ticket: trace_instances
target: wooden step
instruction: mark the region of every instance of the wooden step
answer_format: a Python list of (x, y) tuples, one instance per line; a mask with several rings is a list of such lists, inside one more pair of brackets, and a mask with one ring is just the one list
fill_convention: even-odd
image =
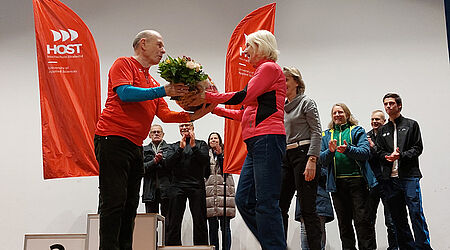
[[(156, 245), (159, 237), (163, 246), (165, 243), (165, 237), (164, 233), (165, 229), (164, 222), (164, 217), (158, 214), (150, 213), (141, 213), (136, 216), (134, 232), (133, 237), (133, 250), (156, 250), (158, 246)], [(99, 214), (88, 214), (86, 249), (87, 250), (99, 250)], [(162, 235), (158, 237), (157, 235), (158, 233), (158, 222), (162, 227)]]
[(53, 249), (64, 250), (62, 249), (70, 250), (68, 249), (80, 250), (84, 250), (86, 242), (87, 234), (25, 234), (24, 246), (24, 250), (34, 250)]

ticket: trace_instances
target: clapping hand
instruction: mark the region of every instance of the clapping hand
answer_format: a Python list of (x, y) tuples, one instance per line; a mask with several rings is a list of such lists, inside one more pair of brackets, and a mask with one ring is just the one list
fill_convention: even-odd
[(390, 162), (394, 162), (394, 161), (399, 159), (400, 157), (400, 151), (398, 147), (397, 147), (395, 151), (390, 155), (386, 155), (385, 158), (386, 160)]
[(372, 141), (371, 137), (367, 137), (367, 138), (369, 142), (370, 147), (373, 148), (375, 147), (375, 143)]
[(193, 130), (191, 129), (189, 132), (189, 134), (183, 133), (182, 139), (180, 141), (180, 148), (184, 149), (188, 143), (188, 141), (191, 147), (195, 147), (196, 143), (195, 142), (195, 134)]
[(195, 147), (196, 143), (195, 142), (195, 135), (194, 130), (191, 129), (189, 132), (190, 140), (190, 145), (191, 147)]
[(328, 147), (329, 146), (330, 153), (331, 152), (335, 152), (337, 148), (337, 140), (330, 140), (329, 143)]
[(158, 152), (155, 156), (154, 158), (154, 162), (157, 163), (159, 163), (163, 158), (162, 152)]
[(217, 143), (213, 148), (214, 152), (218, 155), (222, 153), (223, 151), (220, 145)]
[(180, 148), (184, 149), (186, 146), (187, 135), (185, 134), (183, 134), (182, 139), (180, 141)]
[(345, 141), (347, 140), (344, 140), (344, 144), (339, 146), (336, 148), (337, 152), (342, 153), (344, 153), (346, 150), (348, 146), (347, 142)]

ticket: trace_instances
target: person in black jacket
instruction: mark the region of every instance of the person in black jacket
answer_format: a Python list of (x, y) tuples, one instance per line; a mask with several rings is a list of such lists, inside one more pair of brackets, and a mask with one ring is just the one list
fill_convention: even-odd
[(208, 146), (205, 141), (195, 139), (194, 126), (192, 122), (179, 124), (179, 129), (182, 136), (181, 140), (171, 145), (171, 152), (167, 160), (166, 164), (171, 167), (173, 176), (172, 182), (170, 188), (168, 218), (167, 241), (167, 245), (182, 245), (181, 238), (181, 227), (186, 205), (186, 200), (189, 199), (189, 207), (191, 212), (193, 223), (193, 231), (194, 245), (208, 245), (208, 238), (206, 208), (205, 179), (209, 174), (209, 155)]
[(380, 127), (384, 125), (385, 121), (385, 116), (383, 110), (374, 110), (371, 115), (371, 125), (372, 129), (367, 134), (368, 139), (370, 146), (370, 154), (369, 163), (374, 174), (379, 184), (371, 190), (369, 194), (368, 205), (369, 218), (375, 227), (377, 213), (380, 200), (382, 201), (384, 209), (385, 224), (387, 229), (388, 242), (389, 246), (388, 246), (387, 250), (398, 250), (397, 234), (388, 205), (385, 193), (383, 187), (384, 183), (382, 179), (382, 175), (379, 157), (376, 151), (377, 150), (376, 139), (379, 134), (378, 132)]
[[(388, 93), (383, 97), (383, 101), (386, 113), (389, 115), (389, 122), (379, 129), (377, 140), (377, 150), (382, 168), (382, 176), (386, 183), (384, 186), (391, 214), (398, 233), (398, 241), (400, 249), (431, 249), (429, 233), (422, 206), (422, 201), (419, 181), (422, 176), (419, 166), (419, 157), (423, 151), (423, 147), (419, 125), (416, 121), (404, 117), (400, 114), (402, 107), (402, 100), (398, 94)], [(408, 209), (414, 235), (413, 239), (407, 218), (406, 206)]]
[(160, 213), (159, 205), (161, 205), (161, 213), (165, 218), (167, 215), (168, 205), (169, 201), (168, 194), (168, 190), (170, 186), (171, 178), (171, 171), (166, 165), (167, 156), (169, 149), (169, 145), (163, 140), (164, 134), (162, 126), (155, 124), (151, 126), (149, 136), (152, 140), (148, 145), (144, 146), (144, 179), (142, 201), (145, 205), (146, 213)]

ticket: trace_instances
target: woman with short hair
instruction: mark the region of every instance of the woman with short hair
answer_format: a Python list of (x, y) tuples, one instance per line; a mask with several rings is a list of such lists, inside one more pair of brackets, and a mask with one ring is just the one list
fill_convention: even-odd
[(286, 246), (281, 213), (279, 205), (281, 174), (281, 163), (286, 147), (284, 120), (284, 102), (286, 94), (285, 77), (281, 68), (276, 62), (278, 54), (276, 39), (273, 34), (265, 30), (260, 30), (247, 36), (245, 53), (248, 57), (250, 63), (256, 70), (253, 76), (243, 90), (237, 92), (219, 93), (205, 92), (205, 102), (216, 104), (220, 103), (230, 105), (242, 104), (243, 108), (239, 110), (234, 110), (217, 107), (212, 111), (216, 115), (240, 121), (242, 129), (242, 136), (248, 151), (240, 176), (235, 198), (236, 205), (246, 224), (265, 250), (285, 250)]

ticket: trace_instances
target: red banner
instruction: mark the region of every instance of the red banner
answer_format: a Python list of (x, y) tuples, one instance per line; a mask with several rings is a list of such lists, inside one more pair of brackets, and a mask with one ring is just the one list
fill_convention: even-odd
[(33, 0), (39, 80), (41, 111), (44, 179), (98, 175), (98, 166), (95, 158), (93, 140), (96, 123), (99, 117), (101, 109), (100, 100), (100, 73), (98, 53), (91, 33), (82, 20), (69, 8), (57, 0)]
[[(276, 3), (272, 3), (255, 10), (246, 16), (236, 27), (230, 39), (227, 51), (226, 62), (226, 68), (225, 91), (230, 92), (242, 90), (253, 75), (255, 70), (248, 62), (248, 58), (243, 53), (246, 41), (246, 36), (259, 30), (267, 30), (273, 33), (274, 27)], [(224, 173), (239, 174), (247, 153), (245, 144), (242, 139), (240, 122), (226, 119), (225, 124), (224, 139), (225, 143), (224, 156)], [(227, 105), (226, 108), (235, 109), (241, 108), (241, 105)]]

